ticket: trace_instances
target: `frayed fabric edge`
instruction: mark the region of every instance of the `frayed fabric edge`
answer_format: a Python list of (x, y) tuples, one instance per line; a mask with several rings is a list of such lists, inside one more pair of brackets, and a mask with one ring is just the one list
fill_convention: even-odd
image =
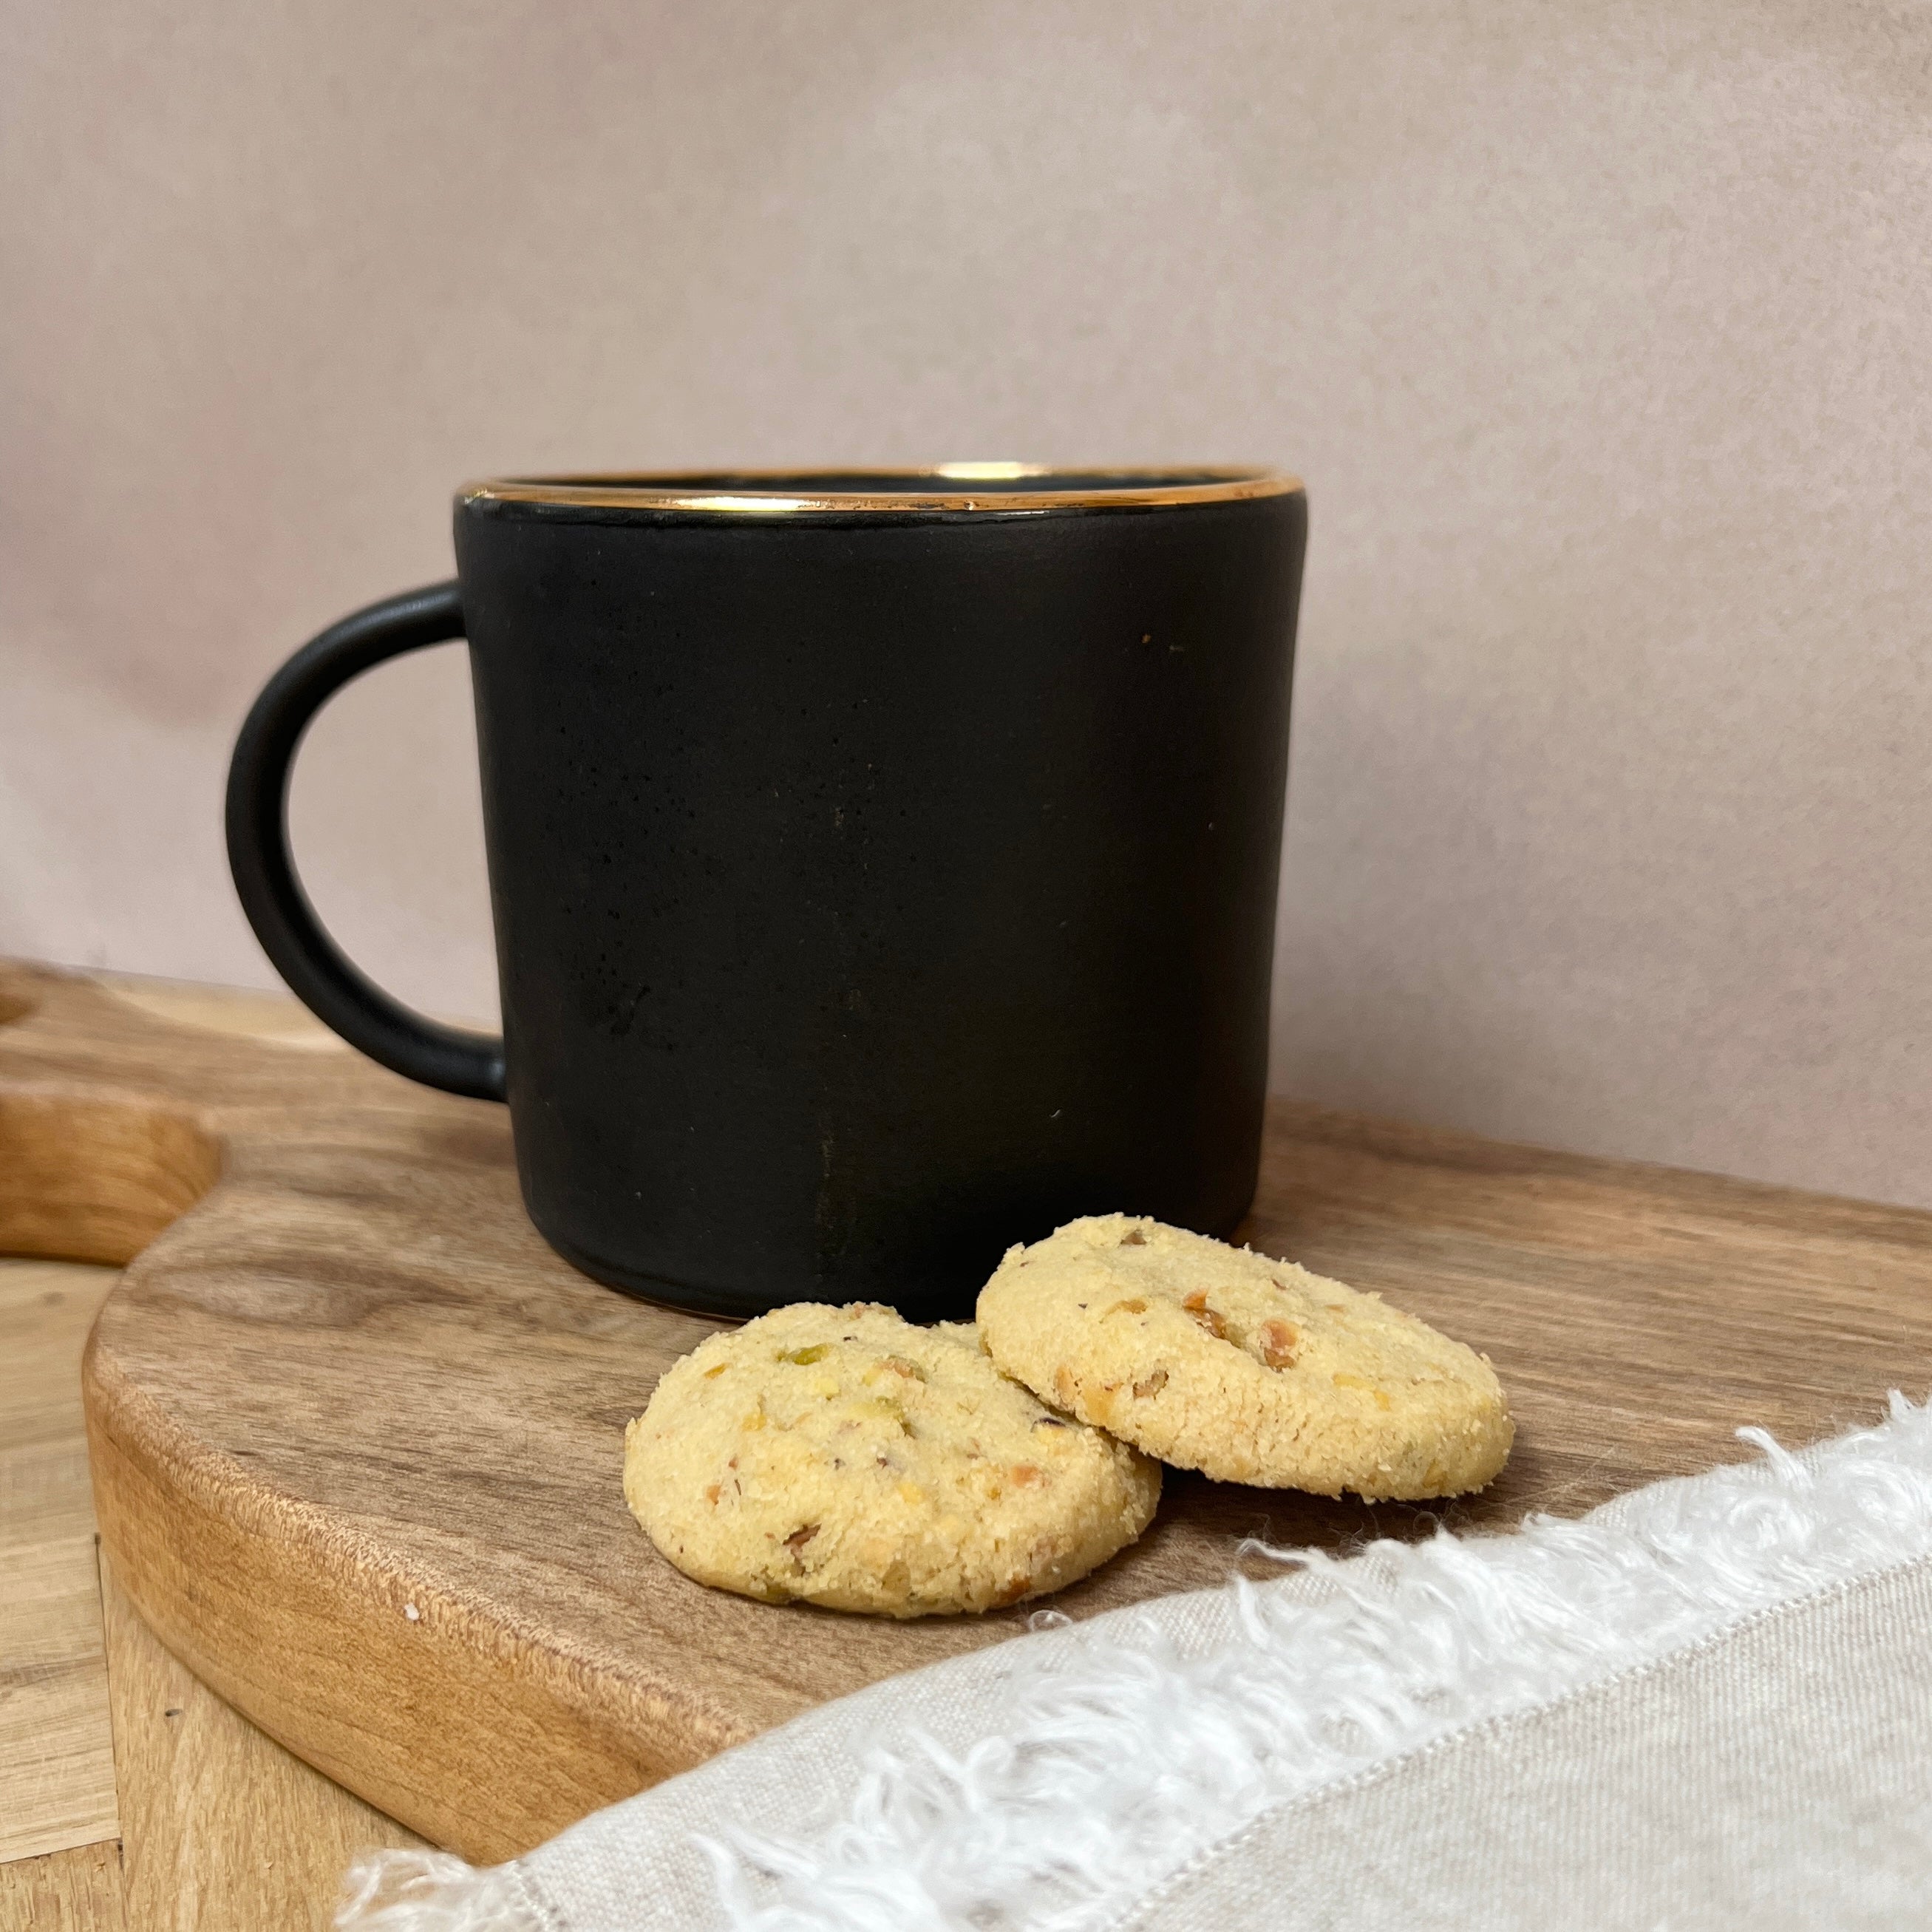
[(365, 1853), (349, 1868), (334, 1923), (363, 1932), (557, 1932), (554, 1917), (535, 1900), (514, 1863), (478, 1868), (451, 1854), (419, 1850), (386, 1850)]
[[(1204, 1654), (1181, 1654), (1152, 1615), (1124, 1616), (1112, 1641), (1071, 1659), (1051, 1643), (1016, 1670), (976, 1741), (951, 1751), (928, 1736), (880, 1736), (856, 1784), (813, 1830), (784, 1834), (728, 1828), (701, 1846), (718, 1887), (718, 1923), (752, 1932), (950, 1932), (960, 1927), (1076, 1932), (1101, 1926), (1259, 1813), (1490, 1717), (1523, 1711), (1702, 1639), (1764, 1607), (1932, 1552), (1932, 1413), (1894, 1394), (1888, 1421), (1794, 1455), (1755, 1429), (1738, 1432), (1762, 1457), (1629, 1493), (1578, 1522), (1537, 1516), (1508, 1534), (1376, 1544), (1346, 1562), (1308, 1552), (1268, 1551), (1300, 1573), (1276, 1583), (1230, 1585), (1231, 1634)], [(364, 1862), (366, 1905), (352, 1899), (337, 1923), (356, 1932), (559, 1932), (560, 1924), (510, 1866), (475, 1872), (458, 1861), (408, 1853)]]

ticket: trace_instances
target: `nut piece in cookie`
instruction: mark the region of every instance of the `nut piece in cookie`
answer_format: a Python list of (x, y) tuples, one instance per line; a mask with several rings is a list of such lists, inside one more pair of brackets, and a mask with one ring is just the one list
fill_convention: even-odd
[(1114, 1215), (1075, 1220), (1037, 1244), (1012, 1249), (980, 1294), (976, 1315), (983, 1343), (998, 1365), (1046, 1400), (1164, 1460), (1225, 1480), (1376, 1499), (1444, 1497), (1484, 1486), (1504, 1465), (1514, 1433), (1501, 1387), (1488, 1360), (1409, 1315), (1304, 1269), (1143, 1218)]
[(1160, 1490), (1159, 1466), (1106, 1435), (1053, 1412), (993, 1366), (970, 1324), (917, 1328), (882, 1306), (796, 1304), (711, 1337), (673, 1366), (627, 1432), (623, 1490), (633, 1514), (662, 1554), (697, 1581), (773, 1603), (800, 1600), (832, 1609), (907, 1617), (998, 1607), (1072, 1583), (1136, 1539), (1154, 1516)]

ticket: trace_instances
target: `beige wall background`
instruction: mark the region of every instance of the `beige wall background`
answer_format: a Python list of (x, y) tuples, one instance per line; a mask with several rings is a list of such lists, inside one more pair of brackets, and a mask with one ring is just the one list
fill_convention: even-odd
[[(1276, 1007), (1276, 1083), (1342, 1106), (1932, 1204), (1932, 9), (1847, 0), (1293, 4), (1106, 0), (682, 3), (0, 4), (0, 950), (240, 983), (269, 976), (230, 895), (218, 828), (226, 745), (254, 691), (303, 638), (354, 604), (448, 572), (448, 496), (469, 476), (548, 469), (1024, 456), (1068, 463), (1276, 460), (1309, 479), (1313, 523), (1298, 690)], [(464, 670), (454, 649), (384, 671), (346, 694), (314, 733), (297, 782), (296, 838), (314, 895), (352, 951), (418, 1004), (482, 1015), (494, 1000)]]

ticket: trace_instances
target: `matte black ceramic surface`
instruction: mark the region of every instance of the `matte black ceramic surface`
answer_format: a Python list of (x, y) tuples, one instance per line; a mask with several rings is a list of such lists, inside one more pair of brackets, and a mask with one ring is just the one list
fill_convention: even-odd
[[(1190, 476), (720, 478), (483, 485), (458, 500), (458, 583), (375, 606), (319, 638), (277, 676), (243, 729), (230, 784), (230, 846), (242, 902), (271, 957), (303, 999), (352, 1042), (398, 1070), (460, 1092), (508, 1097), (526, 1202), (550, 1242), (593, 1276), (652, 1298), (740, 1316), (798, 1298), (885, 1300), (916, 1318), (963, 1316), (1003, 1250), (1079, 1214), (1121, 1209), (1226, 1233), (1245, 1211), (1257, 1176), (1304, 497), (1280, 479)], [(320, 933), (286, 858), (284, 806), (289, 764), (306, 720), (332, 690), (380, 658), (458, 634), (470, 644), (504, 1019), (502, 1043), (423, 1022), (371, 987)]]

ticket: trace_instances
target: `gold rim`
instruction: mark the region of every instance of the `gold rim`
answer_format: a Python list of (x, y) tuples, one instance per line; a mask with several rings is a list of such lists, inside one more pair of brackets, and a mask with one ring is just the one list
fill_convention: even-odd
[(1283, 473), (1249, 468), (1075, 471), (1007, 461), (945, 464), (930, 469), (617, 474), (584, 477), (496, 479), (466, 484), (458, 494), (459, 502), (497, 502), (757, 516), (834, 513), (982, 512), (1006, 514), (1175, 506), (1234, 501), (1301, 493), (1300, 479)]

